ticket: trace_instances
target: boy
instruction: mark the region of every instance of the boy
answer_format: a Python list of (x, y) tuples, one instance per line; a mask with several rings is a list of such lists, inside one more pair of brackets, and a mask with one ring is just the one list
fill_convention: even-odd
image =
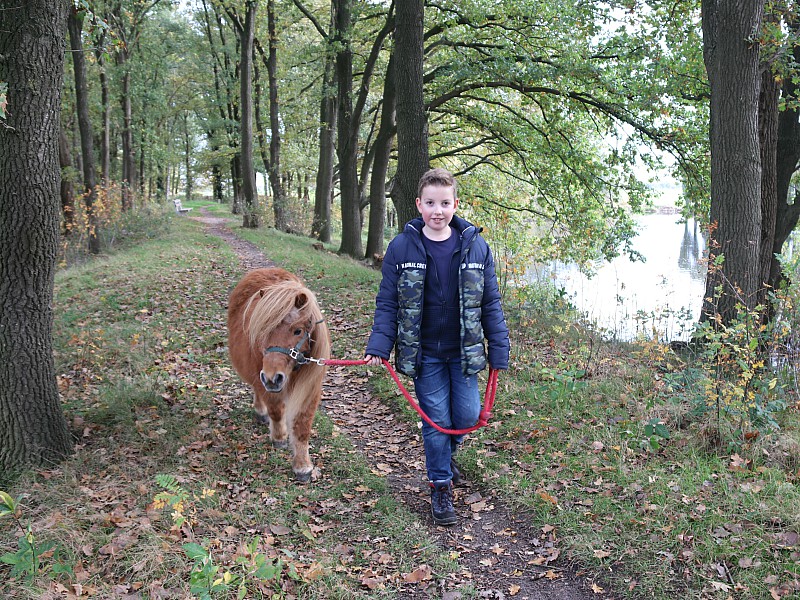
[[(484, 339), (488, 340), (488, 364), (495, 369), (508, 369), (510, 345), (491, 252), (476, 226), (455, 215), (458, 204), (456, 180), (445, 169), (431, 169), (420, 180), (416, 205), (421, 215), (405, 225), (404, 231), (390, 241), (383, 260), (381, 284), (377, 295), (374, 322), (365, 353), (368, 364), (380, 365), (394, 347), (397, 370), (413, 378), (417, 399), (424, 412), (438, 425), (447, 429), (463, 429), (476, 424), (480, 410), (480, 395), (476, 374), (488, 365)], [(456, 521), (451, 485), (461, 477), (452, 457), (464, 437), (444, 434), (423, 422), (423, 436), (427, 473), (431, 488), (431, 513), (437, 525), (453, 525)]]

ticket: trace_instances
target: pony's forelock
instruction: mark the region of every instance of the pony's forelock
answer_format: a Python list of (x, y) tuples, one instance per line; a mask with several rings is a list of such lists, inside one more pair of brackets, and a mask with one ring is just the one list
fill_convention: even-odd
[[(314, 324), (323, 319), (322, 313), (312, 292), (301, 283), (293, 280), (285, 280), (263, 288), (251, 296), (246, 305), (242, 315), (242, 325), (244, 330), (248, 332), (251, 347), (256, 348), (263, 346), (265, 342), (276, 329), (295, 311), (297, 316), (291, 320), (309, 322), (309, 327), (313, 330)], [(297, 307), (297, 299), (304, 297), (304, 301)]]

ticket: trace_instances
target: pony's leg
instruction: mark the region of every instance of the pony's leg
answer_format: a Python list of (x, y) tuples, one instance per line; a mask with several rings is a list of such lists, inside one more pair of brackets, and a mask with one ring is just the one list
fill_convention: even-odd
[(284, 404), (282, 399), (273, 394), (269, 394), (265, 391), (256, 389), (254, 395), (254, 408), (257, 420), (262, 423), (269, 423), (270, 435), (270, 439), (273, 446), (277, 448), (286, 448), (288, 445), (288, 434), (284, 419)]
[(256, 421), (261, 424), (265, 424), (265, 425), (269, 423), (269, 418), (267, 412), (266, 404), (260, 400), (258, 391), (254, 387), (253, 392), (253, 405), (255, 416)]
[(309, 453), (309, 441), (313, 424), (313, 420), (316, 410), (318, 401), (308, 406), (303, 407), (295, 417), (292, 427), (292, 440), (293, 456), (292, 467), (297, 481), (303, 483), (308, 482), (311, 478), (313, 467)]

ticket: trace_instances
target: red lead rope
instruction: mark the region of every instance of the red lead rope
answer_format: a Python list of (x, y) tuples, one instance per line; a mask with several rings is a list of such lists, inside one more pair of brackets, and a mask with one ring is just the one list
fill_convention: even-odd
[[(461, 435), (469, 433), (487, 425), (490, 418), (496, 395), (498, 378), (498, 369), (490, 368), (483, 406), (476, 424), (470, 428), (456, 430), (444, 428), (433, 422), (431, 418), (426, 414), (404, 386), (388, 360), (382, 359), (383, 364), (387, 369), (395, 382), (411, 406), (422, 418), (426, 422), (440, 432), (449, 435)], [(363, 365), (367, 363), (365, 359), (357, 360), (327, 359), (321, 359), (320, 364), (335, 366), (348, 366)]]

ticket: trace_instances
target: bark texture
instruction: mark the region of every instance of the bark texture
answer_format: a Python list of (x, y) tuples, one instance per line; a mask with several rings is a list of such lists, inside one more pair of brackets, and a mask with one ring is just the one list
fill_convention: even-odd
[(73, 7), (69, 14), (68, 24), (70, 43), (72, 54), (75, 85), (77, 114), (81, 141), (81, 153), (82, 157), (84, 190), (83, 199), (88, 221), (88, 227), (87, 238), (89, 251), (93, 254), (99, 254), (100, 250), (99, 226), (95, 208), (95, 200), (97, 195), (95, 169), (94, 142), (93, 130), (89, 114), (89, 104), (86, 65), (81, 38), (82, 26), (82, 18)]
[[(756, 305), (760, 285), (761, 211), (761, 163), (758, 116), (761, 74), (758, 45), (754, 40), (758, 32), (763, 14), (763, 2), (756, 0), (704, 0), (702, 4), (702, 18), (704, 41), (704, 57), (711, 90), (710, 121), (711, 168), (710, 252), (712, 260), (707, 278), (703, 309), (704, 319), (718, 315), (727, 323), (735, 314), (735, 306), (739, 302), (750, 309)], [(724, 256), (724, 262), (714, 267), (713, 257)], [(717, 286), (722, 286), (722, 295), (717, 299)]]
[(275, 228), (281, 231), (292, 231), (289, 217), (287, 193), (282, 183), (281, 164), (281, 136), (280, 107), (278, 93), (277, 48), (276, 14), (273, 0), (268, 1), (268, 24), (269, 46), (267, 64), (269, 91), (270, 140), (269, 147), (270, 160), (267, 166), (268, 177), (273, 194), (273, 204), (275, 223)]
[(0, 124), (0, 476), (28, 466), (49, 466), (58, 462), (72, 451), (72, 442), (59, 401), (52, 348), (53, 292), (58, 243), (60, 202), (59, 198), (60, 176), (58, 148), (60, 106), (69, 2), (65, 0), (0, 0), (0, 80), (8, 83), (8, 118)]
[(340, 173), (340, 188), (342, 223), (342, 238), (339, 252), (359, 259), (363, 257), (363, 249), (361, 239), (361, 224), (358, 179), (358, 130), (354, 113), (352, 88), (353, 70), (353, 55), (350, 38), (352, 30), (352, 0), (336, 0), (335, 26), (336, 62), (336, 76), (338, 85), (337, 150)]
[(243, 227), (250, 228), (256, 228), (260, 225), (253, 152), (253, 105), (252, 82), (252, 62), (254, 43), (255, 19), (257, 7), (257, 1), (247, 1), (245, 19), (241, 33), (240, 101), (241, 105), (241, 153), (242, 196), (244, 204)]
[(418, 182), (422, 175), (429, 167), (428, 126), (424, 103), (423, 86), (423, 40), (424, 0), (404, 0), (397, 4), (395, 40), (397, 105), (397, 132), (398, 160), (392, 196), (398, 215), (398, 229), (402, 229), (408, 221), (417, 216), (415, 201)]
[[(784, 243), (797, 225), (800, 214), (800, 196), (795, 192), (792, 197), (789, 196), (791, 180), (800, 160), (800, 111), (791, 104), (778, 114), (777, 153), (776, 160), (776, 192), (777, 200), (774, 235), (769, 278), (768, 282), (772, 288), (779, 286), (783, 276), (780, 264), (774, 255), (781, 253)], [(800, 87), (793, 77), (784, 78), (782, 94), (785, 97), (797, 97)], [(797, 35), (800, 24), (800, 17), (789, 23), (793, 35)], [(800, 62), (800, 46), (796, 46), (792, 49), (794, 62)]]
[(335, 90), (334, 63), (330, 56), (326, 56), (320, 105), (319, 154), (315, 191), (315, 198), (314, 219), (312, 225), (312, 236), (326, 243), (331, 242), (331, 209), (334, 167), (336, 155), (335, 146), (335, 132), (337, 128), (337, 99)]
[(394, 53), (389, 58), (384, 85), (380, 125), (374, 148), (374, 159), (370, 182), (369, 203), (370, 207), (366, 254), (366, 258), (370, 259), (376, 256), (382, 256), (384, 251), (384, 236), (386, 205), (386, 180), (388, 172), (392, 146), (396, 130), (396, 121), (395, 117), (396, 109), (395, 62)]

